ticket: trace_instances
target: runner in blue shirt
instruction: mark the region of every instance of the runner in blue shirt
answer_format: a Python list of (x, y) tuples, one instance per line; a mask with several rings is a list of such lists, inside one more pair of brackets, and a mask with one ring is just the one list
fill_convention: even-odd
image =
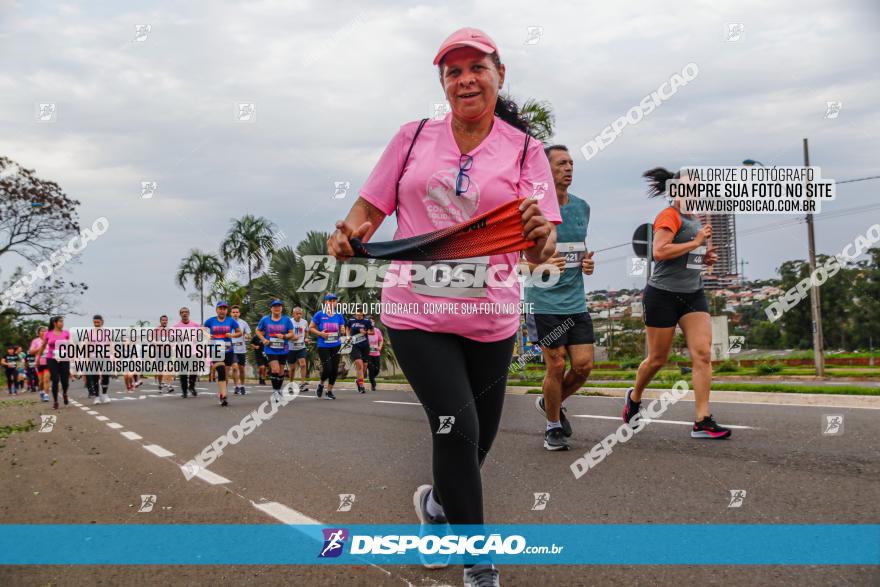
[(366, 393), (364, 384), (365, 364), (365, 360), (369, 355), (370, 348), (367, 336), (373, 332), (374, 325), (370, 319), (365, 317), (363, 311), (357, 310), (355, 313), (355, 318), (348, 320), (347, 325), (348, 334), (351, 338), (352, 347), (351, 354), (351, 358), (355, 363), (358, 393)]
[(338, 374), (340, 358), (339, 353), (341, 343), (340, 337), (344, 332), (346, 322), (344, 316), (336, 312), (337, 296), (329, 292), (324, 298), (323, 308), (314, 314), (309, 326), (311, 333), (317, 337), (317, 350), (322, 364), (321, 379), (316, 394), (319, 399), (323, 393), (324, 382), (328, 381), (327, 399), (336, 399), (332, 391)]
[(226, 367), (233, 365), (234, 355), (231, 339), (242, 335), (240, 326), (235, 319), (227, 315), (229, 306), (226, 301), (218, 301), (216, 305), (216, 317), (212, 317), (206, 320), (203, 326), (209, 330), (212, 341), (224, 350), (224, 360), (211, 366), (216, 372), (219, 391), (220, 406), (228, 406), (227, 395)]
[(283, 306), (281, 300), (276, 299), (271, 302), (271, 313), (263, 317), (257, 326), (256, 335), (264, 345), (263, 352), (269, 363), (271, 384), (273, 388), (273, 399), (278, 403), (281, 399), (281, 390), (283, 383), (283, 377), (282, 364), (288, 352), (288, 341), (294, 337), (294, 325), (289, 316), (283, 314)]

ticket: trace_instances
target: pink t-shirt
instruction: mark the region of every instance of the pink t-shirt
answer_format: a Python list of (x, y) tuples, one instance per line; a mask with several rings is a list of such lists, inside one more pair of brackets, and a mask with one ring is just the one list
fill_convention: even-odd
[[(38, 352), (42, 346), (44, 338), (40, 337), (36, 337), (31, 341), (28, 352), (30, 354), (36, 354), (37, 350)], [(38, 365), (45, 365), (47, 360), (45, 353), (42, 353), (37, 362)]]
[(201, 327), (199, 323), (193, 321), (187, 322), (189, 323), (184, 323), (180, 321), (174, 325), (173, 328), (199, 328)]
[(60, 340), (70, 340), (70, 336), (69, 331), (62, 330), (60, 334), (55, 332), (54, 330), (46, 331), (45, 337), (47, 344), (45, 355), (48, 359), (53, 359), (54, 357), (56, 343)]
[(370, 349), (369, 354), (371, 356), (380, 356), (379, 346), (381, 342), (383, 342), (384, 338), (380, 329), (377, 326), (374, 330), (374, 334), (368, 334), (367, 337)]
[[(538, 196), (540, 209), (548, 220), (559, 224), (561, 220), (550, 166), (539, 140), (531, 138), (522, 171), (520, 165), (526, 134), (496, 117), (490, 134), (469, 154), (473, 159), (470, 169), (465, 172), (469, 178), (468, 190), (460, 196), (456, 194), (455, 186), (462, 154), (455, 141), (451, 126), (452, 117), (450, 113), (442, 120), (428, 120), (417, 139), (400, 182), (399, 203), (395, 199), (395, 185), (419, 122), (404, 124), (392, 139), (358, 195), (388, 215), (398, 209), (396, 240), (422, 234), (457, 224), (494, 208), (516, 197)], [(391, 328), (412, 329), (458, 334), (481, 342), (498, 341), (512, 336), (519, 328), (520, 285), (515, 275), (518, 252), (467, 260), (474, 265), (463, 266), (464, 271), (485, 275), (487, 265), (492, 267), (493, 279), (479, 282), (469, 289), (428, 287), (428, 283), (407, 283), (403, 286), (385, 286), (381, 298), (384, 305), (383, 323)], [(431, 311), (438, 304), (453, 304), (454, 310)], [(396, 267), (407, 267), (409, 262), (393, 263), (390, 272), (398, 274)], [(412, 306), (400, 304), (416, 304), (418, 311), (412, 311)], [(496, 311), (500, 306), (513, 311)], [(409, 308), (396, 313), (392, 308)]]

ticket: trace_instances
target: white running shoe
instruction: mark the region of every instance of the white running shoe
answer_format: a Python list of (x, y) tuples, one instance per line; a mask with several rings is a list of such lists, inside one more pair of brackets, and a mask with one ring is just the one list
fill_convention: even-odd
[(110, 403), (110, 401), (109, 394), (105, 394), (100, 395), (100, 399), (101, 403), (106, 404)]
[(93, 405), (96, 405), (102, 403), (100, 396), (95, 396), (93, 400)]

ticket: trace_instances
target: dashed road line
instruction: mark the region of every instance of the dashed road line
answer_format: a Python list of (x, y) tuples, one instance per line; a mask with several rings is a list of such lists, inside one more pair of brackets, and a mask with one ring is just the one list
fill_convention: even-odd
[(143, 445), (143, 448), (159, 457), (163, 458), (173, 456), (175, 454), (171, 452), (158, 445), (154, 444), (148, 445)]
[(123, 431), (125, 432), (121, 432), (121, 435), (130, 440), (141, 440), (142, 438), (143, 437), (134, 432), (130, 431)]

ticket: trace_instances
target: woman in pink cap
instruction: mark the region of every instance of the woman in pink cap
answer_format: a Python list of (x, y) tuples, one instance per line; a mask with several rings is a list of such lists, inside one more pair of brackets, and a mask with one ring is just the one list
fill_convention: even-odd
[[(388, 214), (397, 212), (396, 240), (455, 225), (514, 199), (521, 199), (523, 236), (537, 243), (523, 254), (532, 263), (543, 263), (555, 250), (555, 224), (561, 221), (556, 197), (542, 197), (554, 180), (541, 142), (528, 136), (529, 128), (513, 102), (499, 96), (506, 73), (493, 39), (480, 30), (465, 27), (448, 36), (433, 60), (452, 111), (443, 119), (406, 123), (392, 138), (344, 221), (339, 221), (328, 242), (329, 253), (342, 261), (352, 256), (351, 237), (367, 242)], [(413, 500), (421, 524), (482, 524), (484, 520), (480, 470), (498, 430), (515, 335), (519, 328), (519, 284), (515, 273), (519, 254), (511, 253), (466, 260), (459, 268), (478, 277), (487, 269), (496, 279), (461, 287), (418, 281), (383, 288), (382, 300), (386, 307), (417, 307), (421, 310), (404, 314), (385, 313), (382, 318), (399, 363), (428, 415), (433, 444), (433, 484), (417, 488)], [(465, 584), (497, 585), (497, 570), (489, 564), (465, 568)], [(455, 303), (457, 312), (423, 311), (426, 306)]]

